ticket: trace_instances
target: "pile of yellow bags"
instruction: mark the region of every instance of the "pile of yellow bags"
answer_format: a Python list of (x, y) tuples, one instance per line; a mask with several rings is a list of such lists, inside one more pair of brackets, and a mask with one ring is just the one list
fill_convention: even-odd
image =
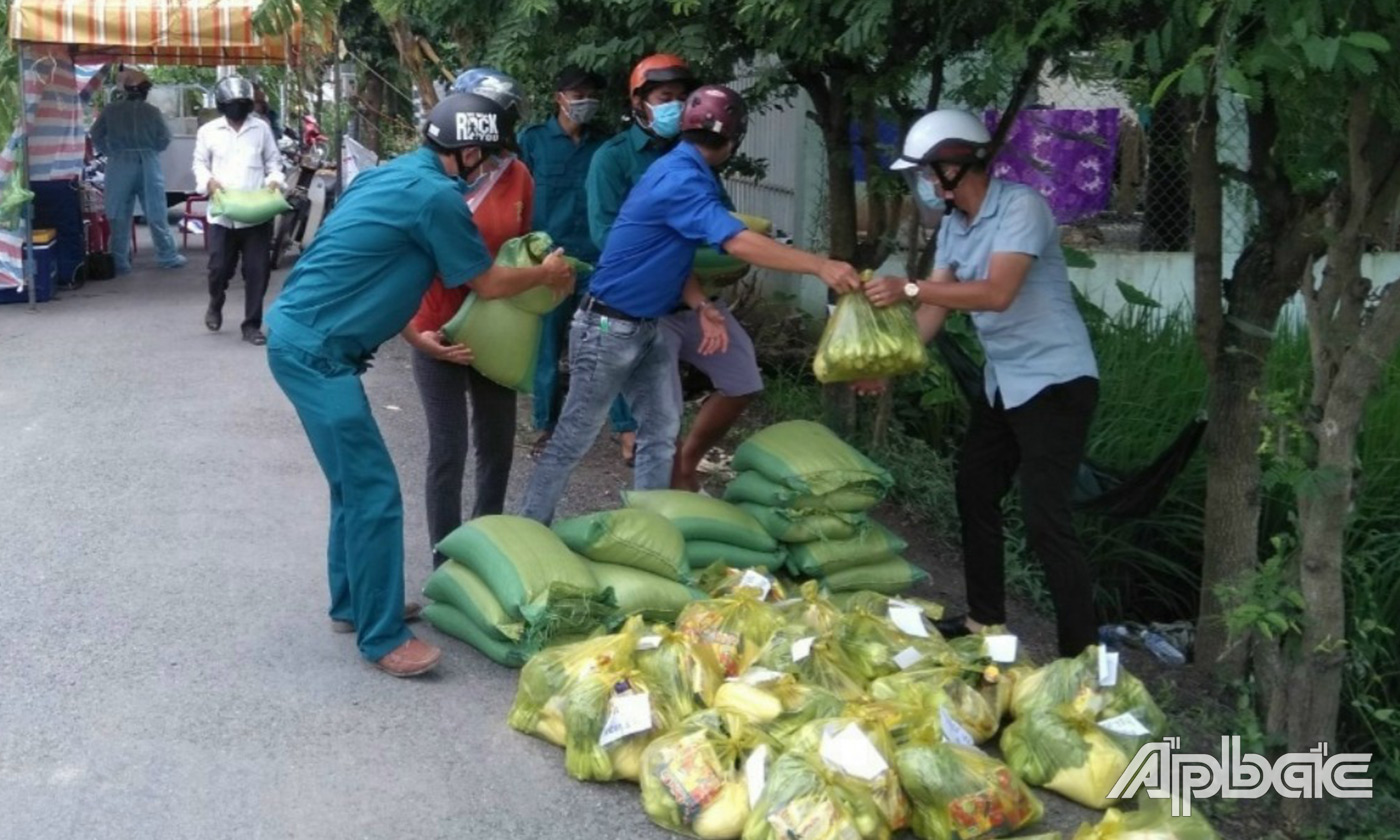
[[(712, 569), (701, 583), (724, 594), (686, 606), (674, 628), (633, 617), (616, 633), (542, 651), (526, 664), (508, 720), (511, 727), (564, 747), (566, 771), (577, 780), (638, 782), (644, 810), (655, 823), (671, 831), (708, 840), (886, 840), (906, 827), (923, 840), (969, 840), (1006, 836), (1037, 823), (1044, 810), (1030, 786), (1042, 786), (1101, 809), (1133, 743), (1161, 730), (1161, 713), (1137, 680), (1120, 669), (1113, 680), (1100, 679), (1097, 649), (1036, 669), (1002, 633), (945, 641), (930, 624), (941, 608), (865, 592), (833, 601), (811, 581), (791, 597), (756, 570)], [(1161, 820), (1112, 810), (1101, 824), (1082, 828), (1076, 840), (1139, 840)], [(1015, 719), (1000, 735), (1005, 762), (978, 748), (993, 741), (1008, 713)], [(1215, 840), (1197, 827), (1159, 835), (1173, 840)]]

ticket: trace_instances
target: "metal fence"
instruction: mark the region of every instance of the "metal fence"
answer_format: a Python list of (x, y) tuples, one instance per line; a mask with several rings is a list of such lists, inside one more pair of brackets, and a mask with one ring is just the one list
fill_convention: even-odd
[[(998, 176), (1035, 185), (1049, 199), (1062, 226), (1064, 244), (1083, 250), (1129, 252), (1183, 252), (1191, 249), (1189, 112), (1170, 100), (1153, 109), (1135, 108), (1128, 96), (1111, 84), (1046, 78), (1028, 108), (1020, 114), (994, 167)], [(767, 161), (767, 176), (760, 180), (730, 178), (725, 182), (739, 209), (768, 217), (802, 243), (820, 247), (824, 169), (820, 136), (805, 117), (806, 104), (800, 95), (789, 108), (766, 111), (751, 118), (744, 152)], [(1223, 218), (1226, 253), (1239, 252), (1254, 217), (1254, 209), (1245, 189), (1227, 186)], [(1241, 166), (1247, 163), (1247, 135), (1242, 105), (1228, 101), (1222, 104), (1220, 139), (1222, 161)], [(988, 127), (996, 125), (997, 113), (987, 111)]]

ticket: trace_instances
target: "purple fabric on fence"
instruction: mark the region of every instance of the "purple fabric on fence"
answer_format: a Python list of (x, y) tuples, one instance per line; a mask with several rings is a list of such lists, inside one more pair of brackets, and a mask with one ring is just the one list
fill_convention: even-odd
[[(1047, 199), (1059, 224), (1066, 224), (1105, 211), (1108, 207), (1113, 183), (1120, 114), (1119, 109), (1067, 110), (1036, 109), (1020, 112), (991, 168), (992, 176), (1033, 186)], [(995, 110), (983, 114), (989, 130), (995, 131), (999, 115)]]

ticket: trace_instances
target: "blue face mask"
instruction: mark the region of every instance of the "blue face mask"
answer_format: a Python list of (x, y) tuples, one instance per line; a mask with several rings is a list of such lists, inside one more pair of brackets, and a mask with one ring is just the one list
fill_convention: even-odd
[(647, 104), (651, 115), (651, 130), (656, 136), (666, 139), (676, 138), (680, 133), (680, 125), (684, 104), (678, 100), (657, 105)]
[(926, 178), (918, 177), (916, 187), (919, 201), (926, 207), (933, 209), (941, 209), (943, 202), (938, 196), (932, 184)]

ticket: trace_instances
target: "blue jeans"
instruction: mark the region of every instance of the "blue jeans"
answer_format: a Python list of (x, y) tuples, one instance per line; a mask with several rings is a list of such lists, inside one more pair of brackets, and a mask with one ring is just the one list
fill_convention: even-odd
[(610, 404), (619, 394), (625, 396), (639, 422), (634, 485), (639, 490), (669, 488), (683, 403), (674, 378), (674, 357), (669, 353), (656, 320), (630, 322), (582, 311), (575, 314), (570, 333), (571, 383), (558, 424), (528, 483), (520, 515), (549, 524), (565, 491), (571, 473), (596, 440)]
[(132, 218), (139, 197), (157, 254), (159, 266), (176, 267), (184, 263), (168, 223), (164, 180), (158, 153), (151, 151), (122, 151), (109, 154), (105, 184), (105, 210), (110, 223), (112, 255), (117, 272), (125, 273), (131, 270), (130, 253)]
[[(532, 419), (535, 430), (552, 432), (561, 413), (564, 395), (559, 388), (559, 360), (568, 337), (573, 316), (585, 292), (577, 290), (544, 317), (533, 387)], [(619, 396), (612, 404), (609, 411), (609, 419), (614, 433), (636, 432), (637, 423), (623, 398)]]

